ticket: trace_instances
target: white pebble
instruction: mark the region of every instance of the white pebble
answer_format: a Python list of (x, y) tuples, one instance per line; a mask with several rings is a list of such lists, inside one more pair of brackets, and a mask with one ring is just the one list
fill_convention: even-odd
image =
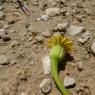
[(44, 79), (40, 84), (40, 88), (42, 92), (42, 93), (46, 94), (50, 92), (51, 92), (52, 87), (52, 83), (50, 79)]
[(63, 22), (65, 23), (60, 23), (56, 26), (54, 30), (57, 31), (62, 31), (63, 29), (63, 31), (67, 28), (68, 24), (67, 22)]
[(78, 40), (78, 42), (82, 43), (82, 44), (86, 42), (91, 38), (91, 34), (89, 32), (85, 32)]
[(80, 62), (77, 62), (77, 66), (79, 70), (82, 70), (83, 68), (83, 64), (80, 60)]
[(41, 20), (46, 21), (50, 18), (49, 17), (48, 15), (42, 15), (41, 18)]
[(53, 8), (49, 8), (44, 11), (46, 11), (46, 15), (51, 16), (55, 16), (60, 14), (60, 8), (55, 8), (57, 7)]
[(10, 64), (10, 62), (7, 56), (3, 55), (0, 55), (0, 65), (6, 65)]
[(50, 31), (46, 30), (47, 31), (43, 31), (42, 34), (44, 37), (51, 37), (51, 35), (52, 35)]
[(95, 42), (93, 42), (91, 46), (91, 50), (95, 55)]
[(0, 5), (0, 10), (1, 12), (4, 8), (4, 7)]
[(50, 73), (50, 57), (49, 56), (45, 56), (42, 58), (43, 68), (45, 75), (51, 74)]
[(39, 42), (43, 42), (44, 40), (43, 36), (39, 35), (38, 35), (34, 38)]
[(70, 24), (69, 30), (69, 34), (72, 36), (78, 35), (78, 34), (82, 33), (85, 29), (83, 26), (71, 25)]
[(66, 87), (70, 87), (75, 85), (75, 80), (72, 78), (68, 76), (65, 76), (64, 81), (64, 86)]
[(42, 19), (39, 17), (38, 16), (37, 21), (40, 21)]
[(27, 95), (27, 93), (26, 92), (22, 92), (21, 95)]
[(37, 31), (33, 24), (31, 24), (26, 27), (28, 32), (30, 32), (35, 35), (39, 33)]
[(0, 20), (4, 18), (4, 16), (5, 16), (3, 12), (0, 11)]

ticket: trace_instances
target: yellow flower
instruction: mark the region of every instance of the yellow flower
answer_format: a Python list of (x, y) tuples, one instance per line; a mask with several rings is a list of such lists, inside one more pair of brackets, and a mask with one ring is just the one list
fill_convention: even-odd
[(71, 51), (73, 49), (72, 46), (72, 41), (66, 38), (62, 35), (55, 35), (49, 39), (48, 42), (48, 46), (51, 47), (55, 45), (60, 45), (65, 49), (65, 53), (66, 51), (67, 53)]

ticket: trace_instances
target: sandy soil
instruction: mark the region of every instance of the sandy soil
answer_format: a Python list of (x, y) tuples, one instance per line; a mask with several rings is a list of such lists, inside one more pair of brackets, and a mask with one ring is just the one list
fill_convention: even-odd
[[(10, 0), (6, 0), (3, 4), (4, 9), (2, 11), (5, 15), (4, 19), (0, 19), (0, 27), (4, 27), (4, 26), (8, 25), (8, 28), (5, 30), (8, 32), (8, 36), (12, 39), (8, 41), (2, 41), (4, 40), (0, 39), (0, 55), (5, 55), (10, 59), (11, 63), (12, 64), (6, 65), (0, 65), (0, 95), (43, 95), (39, 87), (39, 85), (44, 78), (50, 78), (52, 81), (52, 90), (50, 94), (47, 95), (61, 95), (57, 89), (51, 77), (51, 75), (46, 76), (43, 71), (42, 62), (42, 57), (47, 54), (48, 54), (48, 49), (46, 45), (46, 42), (47, 38), (42, 35), (42, 32), (47, 31), (51, 32), (49, 33), (55, 33), (51, 30), (56, 26), (56, 24), (63, 22), (69, 22), (69, 26), (71, 24), (80, 25), (84, 27), (85, 27), (86, 31), (90, 31), (90, 34), (91, 32), (93, 38), (82, 45), (78, 44), (77, 40), (80, 36), (81, 35), (73, 36), (68, 35), (67, 31), (65, 34), (67, 36), (73, 41), (74, 45), (75, 51), (73, 51), (71, 55), (74, 59), (75, 60), (70, 60), (66, 62), (66, 64), (65, 69), (60, 71), (60, 75), (63, 80), (66, 73), (67, 74), (76, 80), (76, 86), (70, 89), (70, 95), (95, 95), (95, 58), (90, 49), (91, 44), (93, 41), (95, 37), (95, 0), (29, 0), (25, 1), (28, 7), (27, 8), (30, 12), (30, 16), (26, 16), (24, 13), (15, 1)], [(51, 7), (58, 7), (62, 9), (63, 13), (57, 16), (51, 17), (46, 21), (37, 21), (37, 18), (45, 14), (45, 9), (49, 8)], [(32, 35), (32, 32), (28, 32), (26, 28), (29, 25), (33, 25), (34, 32), (37, 32), (37, 35), (35, 36)], [(83, 70), (79, 71), (76, 65), (72, 66), (72, 64), (70, 63), (76, 64), (80, 60), (83, 64)], [(38, 41), (34, 37), (41, 35), (43, 39), (42, 43)]]

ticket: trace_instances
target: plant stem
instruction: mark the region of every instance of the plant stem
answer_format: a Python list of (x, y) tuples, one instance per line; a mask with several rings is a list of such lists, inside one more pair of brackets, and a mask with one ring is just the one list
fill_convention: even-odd
[(58, 60), (57, 60), (53, 58), (51, 58), (51, 73), (54, 80), (58, 88), (62, 94), (63, 95), (69, 95), (69, 93), (65, 87), (64, 87), (63, 83), (60, 78), (58, 72)]

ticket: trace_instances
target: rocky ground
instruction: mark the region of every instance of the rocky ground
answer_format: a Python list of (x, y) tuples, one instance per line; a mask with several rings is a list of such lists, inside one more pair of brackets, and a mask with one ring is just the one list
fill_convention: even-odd
[(49, 50), (47, 46), (47, 41), (53, 34), (58, 33), (64, 34), (67, 38), (71, 39), (73, 42), (74, 52), (73, 50), (69, 57), (67, 55), (66, 66), (61, 65), (60, 72), (60, 76), (65, 86), (68, 86), (68, 90), (70, 91), (70, 95), (95, 95), (95, 40), (95, 0), (30, 0), (22, 1), (24, 7), (28, 9), (26, 15), (19, 5), (16, 0), (5, 0), (2, 2), (3, 0), (1, 0), (0, 3), (0, 56), (0, 95), (55, 95), (61, 95), (57, 89), (52, 79), (50, 74), (46, 74), (46, 73), (43, 67), (43, 59), (45, 62), (49, 62), (47, 57), (45, 56), (48, 56), (48, 52)]

